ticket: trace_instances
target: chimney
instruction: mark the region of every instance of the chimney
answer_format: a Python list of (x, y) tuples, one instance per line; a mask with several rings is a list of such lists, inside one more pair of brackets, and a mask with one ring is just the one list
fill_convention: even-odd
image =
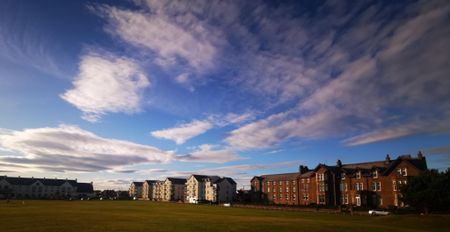
[(301, 165), (300, 164), (299, 169), (300, 174), (307, 173), (305, 172), (309, 171), (308, 167), (303, 165)]
[(385, 164), (389, 164), (391, 161), (390, 156), (391, 155), (387, 154), (385, 160)]
[(419, 160), (423, 160), (424, 159), (424, 155), (423, 155), (422, 151), (419, 150), (417, 156), (417, 157)]
[(338, 159), (336, 163), (337, 167), (341, 168), (342, 167), (342, 163), (340, 159)]

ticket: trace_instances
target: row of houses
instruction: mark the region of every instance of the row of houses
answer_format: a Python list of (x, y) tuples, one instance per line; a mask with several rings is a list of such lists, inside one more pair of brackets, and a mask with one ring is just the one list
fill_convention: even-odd
[(343, 164), (339, 159), (335, 165), (318, 164), (314, 169), (310, 169), (306, 166), (300, 165), (298, 172), (266, 175), (256, 176), (251, 179), (251, 201), (288, 205), (312, 205), (341, 206), (351, 205), (365, 207), (374, 207), (385, 208), (393, 206), (400, 207), (404, 206), (400, 199), (402, 198), (398, 187), (407, 183), (409, 177), (420, 175), (427, 170), (427, 165), (425, 157), (420, 151), (415, 158), (408, 155), (399, 156), (393, 160), (387, 154), (384, 160), (372, 162)]
[(232, 178), (226, 177), (199, 175), (191, 175), (188, 179), (169, 177), (163, 181), (153, 180), (147, 180), (143, 182), (132, 182), (129, 189), (129, 196), (136, 199), (159, 201), (179, 201), (192, 203), (205, 202), (219, 203), (226, 202), (232, 202), (236, 196), (236, 183)]
[(64, 179), (38, 178), (30, 177), (32, 178), (18, 177), (0, 176), (0, 198), (36, 199), (57, 199), (80, 198), (90, 198), (95, 196), (92, 183), (81, 183), (76, 180)]

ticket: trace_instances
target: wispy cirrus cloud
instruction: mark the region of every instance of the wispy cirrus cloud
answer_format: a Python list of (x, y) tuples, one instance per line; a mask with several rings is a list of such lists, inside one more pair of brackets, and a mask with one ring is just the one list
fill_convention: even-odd
[(215, 146), (208, 144), (199, 145), (198, 148), (189, 154), (176, 156), (175, 159), (180, 161), (195, 162), (199, 162), (220, 163), (224, 163), (232, 161), (239, 160), (243, 159), (243, 157), (239, 156), (236, 152), (228, 148), (220, 149), (215, 148)]
[(91, 172), (111, 170), (120, 170), (125, 166), (142, 163), (165, 163), (170, 161), (173, 156), (173, 152), (162, 151), (159, 149), (151, 146), (139, 144), (123, 140), (103, 138), (93, 133), (72, 125), (61, 125), (54, 128), (46, 127), (48, 128), (27, 129), (6, 134), (0, 134), (0, 147), (16, 153), (16, 155), (0, 156), (1, 162), (13, 167), (13, 165), (20, 165), (20, 170), (33, 170), (63, 172), (69, 171), (82, 172)]
[(73, 88), (60, 95), (61, 98), (72, 104), (83, 112), (82, 118), (91, 122), (96, 122), (104, 115), (111, 112), (115, 113), (117, 112), (132, 113), (141, 111), (143, 91), (151, 84), (139, 65), (134, 60), (124, 57), (120, 57), (110, 54), (102, 54), (91, 52), (81, 57), (79, 68), (79, 72), (73, 83)]
[[(344, 33), (331, 33), (332, 43), (311, 44), (310, 52), (302, 57), (298, 63), (311, 62), (305, 67), (312, 67), (318, 72), (310, 77), (323, 73), (322, 79), (312, 80), (313, 92), (307, 92), (304, 97), (300, 97), (293, 106), (282, 112), (273, 114), (232, 131), (226, 141), (232, 146), (242, 149), (249, 149), (270, 147), (293, 138), (300, 139), (310, 139), (332, 137), (343, 138), (343, 142), (348, 145), (359, 145), (413, 134), (450, 132), (447, 126), (450, 104), (448, 91), (443, 91), (450, 87), (448, 62), (450, 54), (439, 49), (450, 47), (447, 38), (450, 34), (450, 30), (444, 30), (450, 6), (444, 2), (432, 2), (420, 1), (408, 6), (407, 10), (401, 12), (405, 18), (393, 16), (391, 10), (380, 10), (378, 4), (373, 4), (360, 13), (353, 12), (354, 19), (342, 17), (334, 4), (329, 5), (329, 17), (341, 18), (341, 21), (318, 20), (312, 23), (326, 27), (342, 23), (348, 24)], [(266, 21), (262, 27), (280, 28), (276, 21)], [(279, 33), (274, 37), (294, 35), (295, 31), (287, 29), (284, 33)], [(268, 42), (268, 47), (273, 46), (283, 50), (282, 44)], [(297, 45), (301, 48), (303, 44), (290, 44), (289, 49), (295, 50)], [(315, 31), (305, 31), (308, 36)], [(287, 92), (289, 88), (281, 87)]]
[(189, 13), (174, 16), (165, 14), (167, 13), (160, 8), (151, 6), (148, 11), (136, 11), (121, 9), (113, 6), (102, 5), (92, 9), (107, 20), (106, 30), (113, 35), (136, 47), (147, 49), (157, 54), (155, 62), (163, 67), (172, 67), (186, 62), (188, 65), (187, 69), (197, 72), (202, 72), (213, 67), (213, 61), (216, 55), (216, 48), (212, 41), (212, 37), (219, 39), (218, 35), (213, 33), (206, 23), (204, 24), (193, 15)]

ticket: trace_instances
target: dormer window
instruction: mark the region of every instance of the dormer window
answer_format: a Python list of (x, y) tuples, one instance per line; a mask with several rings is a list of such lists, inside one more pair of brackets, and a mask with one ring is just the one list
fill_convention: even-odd
[(341, 179), (343, 179), (344, 181), (346, 174), (344, 173), (341, 174)]
[(378, 178), (378, 172), (379, 171), (375, 170), (373, 172), (373, 178)]
[(361, 171), (358, 171), (356, 174), (356, 178), (359, 179), (361, 178)]

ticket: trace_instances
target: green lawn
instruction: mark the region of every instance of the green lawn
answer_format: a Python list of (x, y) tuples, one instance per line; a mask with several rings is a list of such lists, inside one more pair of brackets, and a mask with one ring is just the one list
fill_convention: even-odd
[(9, 203), (0, 200), (0, 231), (5, 232), (27, 231), (34, 232), (44, 232), (61, 231), (65, 232), (80, 231), (93, 231), (97, 232), (110, 231), (193, 231), (197, 232), (206, 231), (272, 231), (276, 232), (283, 231), (305, 231), (309, 232), (318, 231), (360, 231), (367, 232), (374, 231), (378, 232), (393, 231), (449, 231), (450, 225), (450, 215), (440, 215), (422, 216), (416, 215), (375, 217), (363, 216), (335, 215), (323, 213), (301, 212), (289, 212), (269, 210), (238, 208), (229, 208), (216, 206), (169, 203), (158, 203), (142, 201), (25, 201), (25, 205), (20, 201), (13, 201)]

